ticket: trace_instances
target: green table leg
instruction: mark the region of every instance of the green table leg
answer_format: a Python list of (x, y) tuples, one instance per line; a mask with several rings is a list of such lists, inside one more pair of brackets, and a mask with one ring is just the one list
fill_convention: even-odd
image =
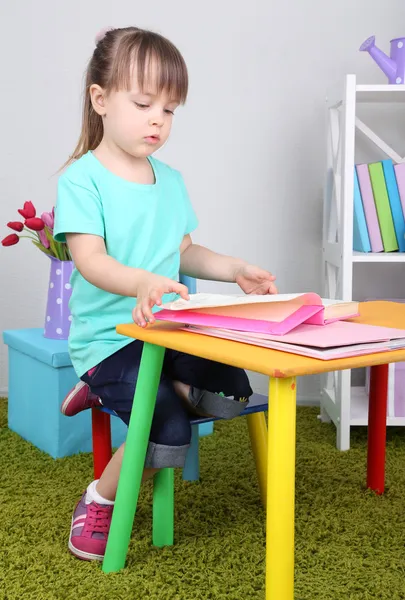
[(168, 546), (173, 545), (174, 537), (174, 468), (165, 468), (155, 475), (154, 479), (153, 498), (153, 545), (159, 547)]
[(112, 519), (102, 570), (107, 573), (120, 570), (124, 567), (134, 520), (141, 483), (157, 392), (161, 374), (165, 348), (145, 343), (134, 397), (121, 470)]

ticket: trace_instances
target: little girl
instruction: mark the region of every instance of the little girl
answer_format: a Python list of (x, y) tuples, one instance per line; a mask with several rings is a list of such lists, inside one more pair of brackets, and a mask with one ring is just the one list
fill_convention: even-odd
[[(64, 401), (61, 411), (69, 417), (100, 402), (128, 424), (139, 368), (143, 343), (117, 334), (116, 325), (129, 320), (132, 312), (133, 320), (141, 327), (154, 322), (154, 314), (161, 304), (179, 297), (188, 298), (188, 289), (179, 282), (179, 272), (198, 278), (237, 283), (245, 293), (276, 293), (273, 275), (241, 260), (217, 254), (193, 243), (190, 234), (197, 226), (197, 220), (180, 173), (151, 156), (168, 140), (175, 111), (187, 99), (188, 77), (185, 62), (176, 47), (161, 35), (133, 27), (119, 29), (109, 29), (99, 34), (87, 71), (81, 135), (68, 167), (59, 179), (54, 235), (57, 241), (67, 241), (75, 266), (71, 281), (72, 293), (70, 306), (72, 315), (69, 350), (74, 368), (81, 381)], [(159, 469), (166, 467), (183, 467), (191, 436), (190, 415), (199, 414), (229, 418), (243, 411), (252, 392), (246, 373), (239, 369), (170, 350), (165, 355), (163, 372), (158, 391), (143, 479), (148, 479)], [(104, 555), (123, 454), (123, 445), (114, 455), (99, 480), (91, 482), (74, 510), (69, 540), (69, 550), (80, 559), (101, 560)]]

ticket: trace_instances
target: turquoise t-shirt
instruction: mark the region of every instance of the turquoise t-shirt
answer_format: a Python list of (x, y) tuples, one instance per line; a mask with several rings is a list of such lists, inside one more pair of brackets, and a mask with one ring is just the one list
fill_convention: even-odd
[[(55, 217), (54, 237), (58, 241), (65, 241), (65, 233), (84, 233), (97, 235), (104, 238), (108, 254), (124, 265), (149, 271), (178, 281), (180, 264), (180, 246), (184, 236), (194, 230), (198, 223), (180, 173), (152, 157), (148, 157), (155, 176), (155, 183), (149, 185), (130, 182), (110, 172), (92, 153), (88, 153), (69, 166), (59, 179)], [(116, 333), (116, 324), (132, 322), (132, 311), (136, 303), (136, 298), (116, 295), (95, 287), (81, 276), (75, 268), (71, 277), (72, 293), (70, 304), (72, 319), (69, 340), (69, 351), (74, 369), (79, 377), (103, 360), (133, 340)], [(163, 303), (176, 298), (175, 293), (163, 296)]]

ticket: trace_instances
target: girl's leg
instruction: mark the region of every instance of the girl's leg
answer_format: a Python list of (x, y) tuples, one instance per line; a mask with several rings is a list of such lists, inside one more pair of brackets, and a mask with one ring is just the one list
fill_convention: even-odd
[[(99, 481), (93, 481), (88, 487), (77, 506), (73, 516), (69, 547), (76, 556), (88, 560), (103, 560), (122, 461), (124, 446), (123, 444), (114, 455), (104, 471)], [(184, 467), (185, 457), (191, 440), (191, 429), (189, 416), (181, 401), (175, 392), (171, 381), (163, 375), (158, 390), (149, 443), (145, 464), (144, 481), (152, 476), (158, 469), (166, 467)], [(101, 398), (103, 405), (112, 410), (128, 425), (130, 418), (136, 382), (138, 375), (143, 344), (139, 342), (133, 342), (101, 363), (97, 368), (83, 378), (89, 385), (93, 393)]]
[[(125, 444), (122, 444), (115, 453), (106, 467), (103, 472), (95, 487), (98, 494), (105, 499), (114, 502), (117, 488)], [(144, 482), (154, 476), (158, 469), (145, 468), (142, 480)]]
[(174, 381), (174, 388), (191, 413), (203, 416), (215, 416), (223, 418), (231, 418), (240, 414), (248, 404), (248, 399), (253, 393), (247, 376), (244, 370), (220, 363), (175, 351), (167, 350), (163, 371)]
[[(116, 452), (105, 469), (100, 479), (91, 483), (76, 506), (73, 516), (69, 541), (69, 549), (77, 557), (86, 560), (102, 560), (104, 556), (108, 534), (110, 527), (114, 502), (122, 460), (124, 443)], [(155, 474), (156, 469), (144, 469), (143, 482)]]

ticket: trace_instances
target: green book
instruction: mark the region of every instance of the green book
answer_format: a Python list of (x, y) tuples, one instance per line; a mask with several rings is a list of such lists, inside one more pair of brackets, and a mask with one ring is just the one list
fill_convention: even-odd
[(375, 203), (384, 250), (386, 252), (398, 251), (398, 246), (388, 194), (384, 175), (382, 163), (378, 162), (379, 163), (372, 163), (368, 165)]

